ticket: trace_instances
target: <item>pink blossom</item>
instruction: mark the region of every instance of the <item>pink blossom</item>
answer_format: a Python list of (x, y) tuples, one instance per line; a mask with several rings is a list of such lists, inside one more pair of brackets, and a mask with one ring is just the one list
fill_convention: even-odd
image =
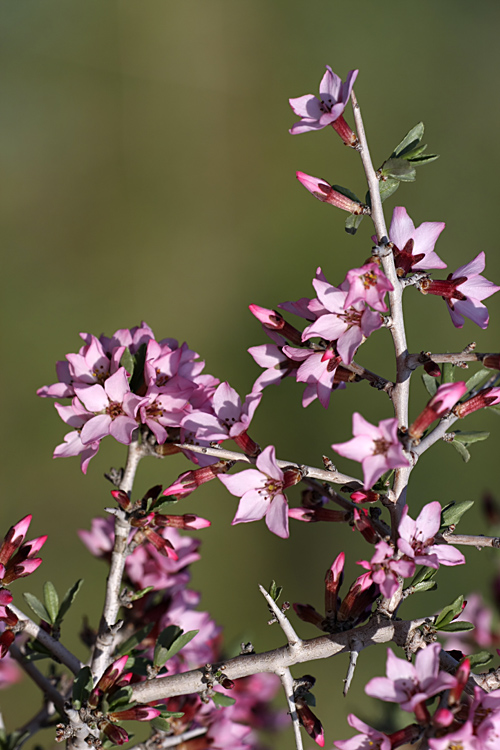
[(375, 545), (376, 550), (370, 562), (364, 561), (358, 561), (358, 563), (367, 570), (371, 572), (371, 577), (374, 583), (378, 585), (383, 596), (387, 598), (391, 598), (397, 590), (399, 585), (398, 580), (398, 576), (405, 578), (412, 576), (415, 571), (415, 565), (413, 561), (394, 558), (394, 549), (386, 542), (382, 540)]
[(346, 309), (357, 302), (363, 301), (374, 309), (382, 312), (388, 310), (384, 298), (387, 292), (393, 291), (393, 285), (382, 272), (376, 263), (368, 263), (361, 267), (349, 270), (346, 277), (346, 281), (349, 285), (349, 290), (344, 304)]
[(416, 563), (437, 569), (439, 565), (452, 566), (465, 563), (465, 558), (459, 550), (449, 544), (434, 544), (441, 522), (441, 505), (437, 500), (424, 506), (416, 520), (411, 519), (408, 514), (408, 505), (404, 509), (398, 531), (399, 531), (398, 547), (401, 552)]
[(473, 723), (469, 720), (457, 730), (438, 738), (430, 738), (428, 742), (430, 750), (486, 750), (487, 745), (482, 744), (478, 737), (474, 733)]
[(450, 411), (457, 402), (467, 391), (467, 384), (463, 381), (458, 381), (454, 383), (447, 383), (440, 386), (423, 411), (412, 424), (407, 431), (411, 438), (420, 438), (425, 431), (434, 421)]
[(484, 329), (488, 326), (489, 316), (486, 306), (482, 304), (482, 300), (487, 298), (496, 292), (500, 290), (500, 286), (495, 285), (479, 273), (485, 269), (485, 252), (480, 252), (474, 260), (460, 267), (445, 280), (433, 280), (422, 285), (422, 292), (441, 296), (446, 300), (454, 326), (462, 329), (464, 322), (464, 317), (468, 317), (480, 327)]
[[(36, 570), (42, 562), (41, 558), (34, 557), (39, 551), (47, 539), (45, 535), (24, 543), (25, 537), (33, 517), (31, 513), (9, 529), (0, 547), (0, 583), (6, 586), (19, 578), (28, 576)], [(3, 595), (4, 602), (7, 603), (8, 595)]]
[(234, 475), (218, 475), (219, 479), (233, 495), (241, 498), (236, 515), (233, 520), (232, 524), (243, 523), (259, 520), (265, 517), (268, 528), (274, 533), (283, 538), (289, 537), (287, 499), (283, 492), (284, 484), (284, 472), (277, 466), (274, 446), (268, 446), (257, 456), (256, 463), (258, 470), (252, 469), (240, 472)]
[(340, 357), (336, 356), (332, 348), (328, 347), (325, 351), (316, 352), (308, 349), (298, 349), (288, 346), (283, 346), (283, 352), (292, 360), (301, 363), (297, 370), (296, 375), (297, 382), (303, 382), (307, 384), (303, 395), (302, 404), (305, 408), (317, 398), (324, 407), (328, 407), (332, 390), (335, 386), (336, 371), (340, 361)]
[(410, 466), (408, 459), (405, 456), (397, 433), (398, 429), (397, 420), (394, 418), (382, 420), (377, 427), (366, 421), (359, 413), (355, 412), (353, 416), (353, 439), (345, 443), (333, 444), (332, 448), (338, 453), (343, 456), (362, 463), (364, 478), (364, 489), (369, 490), (385, 472), (392, 469)]
[(316, 321), (306, 328), (303, 333), (303, 340), (318, 336), (329, 341), (335, 341), (338, 353), (344, 363), (350, 364), (357, 349), (370, 334), (381, 327), (382, 321), (380, 314), (367, 308), (362, 299), (346, 308), (346, 301), (349, 291), (330, 285), (322, 275), (319, 267), (316, 276), (312, 283), (317, 293), (318, 301), (325, 310), (325, 314), (320, 314)]
[(391, 741), (387, 735), (374, 729), (359, 719), (353, 714), (348, 714), (348, 721), (349, 725), (361, 733), (347, 740), (334, 742), (334, 746), (342, 750), (372, 750), (391, 750)]
[(294, 113), (302, 118), (299, 122), (295, 123), (289, 131), (293, 134), (297, 134), (321, 129), (331, 124), (341, 116), (350, 97), (352, 88), (359, 70), (350, 71), (344, 84), (327, 64), (326, 70), (319, 87), (320, 97), (319, 101), (314, 95), (306, 95), (288, 100)]
[[(298, 365), (283, 352), (283, 348), (275, 344), (265, 344), (258, 346), (248, 348), (248, 351), (258, 365), (264, 368), (264, 371), (253, 384), (252, 392), (260, 392), (268, 385), (278, 383), (286, 376), (291, 375), (296, 376)], [(283, 339), (283, 345), (286, 341)]]
[(416, 706), (431, 697), (455, 685), (456, 681), (455, 677), (439, 669), (439, 656), (441, 649), (440, 644), (434, 643), (418, 651), (414, 666), (404, 659), (400, 659), (395, 656), (391, 649), (387, 650), (386, 677), (376, 677), (369, 681), (364, 689), (367, 694), (385, 701), (398, 703), (403, 710), (413, 712)]
[(418, 270), (437, 269), (447, 268), (445, 264), (434, 251), (435, 244), (439, 236), (445, 227), (445, 222), (423, 222), (417, 229), (404, 207), (395, 207), (389, 232), (390, 241), (394, 244), (394, 256), (396, 268), (402, 269), (405, 275), (410, 272)]

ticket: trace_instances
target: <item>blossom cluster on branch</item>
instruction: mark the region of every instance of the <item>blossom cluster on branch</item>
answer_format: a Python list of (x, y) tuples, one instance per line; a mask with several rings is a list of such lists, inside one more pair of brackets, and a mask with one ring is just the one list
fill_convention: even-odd
[[(408, 353), (402, 301), (404, 291), (442, 296), (456, 328), (462, 328), (466, 317), (485, 330), (490, 320), (484, 301), (500, 288), (484, 277), (484, 252), (441, 279), (432, 277), (447, 266), (434, 250), (445, 224), (428, 220), (416, 227), (404, 206), (395, 206), (388, 231), (382, 205), (401, 185), (416, 179), (416, 168), (438, 157), (424, 152), (422, 123), (411, 130), (377, 170), (372, 164), (361, 114), (353, 89), (359, 71), (355, 70), (343, 82), (328, 65), (316, 95), (289, 99), (293, 112), (301, 118), (289, 130), (293, 135), (331, 128), (361, 160), (369, 188), (363, 201), (346, 188), (298, 171), (297, 179), (317, 200), (347, 212), (346, 231), (352, 237), (365, 217), (374, 223), (373, 248), (342, 280), (329, 280), (318, 264), (312, 283), (315, 296), (275, 303), (276, 310), (253, 303), (248, 306), (270, 341), (248, 348), (251, 356), (263, 370), (244, 400), (230, 384), (206, 373), (200, 355), (171, 337), (157, 340), (147, 323), (106, 336), (80, 333), (84, 345), (56, 364), (57, 382), (39, 389), (40, 397), (56, 399), (57, 413), (70, 428), (53, 457), (79, 456), (84, 474), (107, 435), (129, 447), (124, 468), (108, 472), (114, 505), (78, 534), (90, 552), (104, 562), (108, 569), (100, 624), (86, 623), (81, 636), (89, 654), (83, 663), (63, 645), (63, 619), (78, 595), (80, 580), (61, 599), (53, 583), (45, 582), (43, 601), (28, 593), (24, 598), (38, 623), (14, 605), (10, 585), (39, 569), (45, 536), (25, 543), (31, 515), (11, 527), (0, 548), (0, 687), (20, 679), (15, 661), (44, 693), (44, 707), (28, 725), (28, 733), (52, 724), (57, 711), (56, 739), (78, 750), (126, 743), (130, 737), (121, 722), (132, 720), (150, 723), (152, 736), (141, 747), (189, 750), (242, 750), (262, 747), (257, 730), (278, 731), (291, 721), (297, 750), (302, 750), (301, 726), (321, 748), (327, 739), (341, 750), (387, 750), (417, 743), (420, 750), (474, 750), (497, 747), (500, 736), (500, 669), (477, 673), (494, 656), (475, 649), (500, 643), (489, 612), (477, 599), (460, 597), (437, 613), (426, 608), (418, 620), (400, 619), (406, 598), (434, 589), (439, 568), (467, 563), (459, 546), (500, 548), (500, 537), (459, 534), (455, 529), (472, 502), (417, 502), (408, 483), (421, 455), (441, 439), (452, 444), (467, 462), (470, 445), (485, 439), (487, 433), (450, 431), (456, 422), (481, 409), (496, 409), (500, 401), (500, 353), (475, 353), (475, 343), (454, 354)], [(358, 563), (364, 572), (343, 587), (346, 552), (341, 550), (324, 576), (324, 613), (308, 603), (292, 604), (298, 619), (314, 624), (322, 634), (306, 642), (299, 637), (287, 615), (288, 601), (279, 607), (281, 587), (273, 581), (265, 596), (264, 616), (280, 626), (288, 643), (276, 650), (258, 654), (249, 642), (234, 657), (224, 649), (222, 631), (208, 612), (199, 611), (200, 595), (190, 588), (189, 566), (199, 559), (199, 543), (190, 532), (210, 527), (211, 521), (189, 513), (171, 514), (172, 506), (214, 479), (214, 487), (239, 499), (233, 524), (264, 520), (269, 530), (284, 540), (291, 536), (289, 520), (343, 524), (362, 536), (368, 551)], [(255, 412), (265, 401), (268, 386), (279, 384), (287, 376), (304, 385), (303, 407), (317, 399), (326, 410), (335, 391), (349, 391), (366, 380), (389, 406), (388, 416), (374, 426), (355, 410), (352, 417), (352, 440), (330, 443), (338, 458), (359, 462), (361, 476), (342, 475), (325, 456), (322, 469), (284, 460), (275, 444), (259, 444), (250, 433)], [(349, 650), (351, 656), (343, 693), (348, 692), (360, 653), (370, 646), (391, 641), (402, 651), (399, 656), (388, 648), (386, 677), (372, 677), (364, 691), (411, 714), (408, 723), (397, 729), (374, 728), (354, 714), (347, 721), (358, 733), (346, 741), (326, 737), (319, 717), (314, 714), (313, 675), (291, 676), (292, 666)], [(149, 456), (164, 458), (181, 451), (192, 464), (180, 475), (136, 498), (133, 486), (140, 460)], [(393, 381), (355, 361), (368, 337), (390, 334), (396, 361)], [(409, 396), (412, 375), (419, 366), (430, 399), (410, 417)], [(455, 379), (455, 366), (466, 367), (469, 361), (482, 365), (469, 379)], [(26, 735), (1, 735), (6, 750), (17, 750)], [(288, 716), (271, 705), (280, 685), (284, 688)], [(355, 130), (348, 124), (343, 114), (352, 100)], [(36, 664), (42, 657), (53, 662), (47, 675)], [(451, 632), (442, 646), (436, 638)], [(231, 440), (239, 451), (225, 447)]]

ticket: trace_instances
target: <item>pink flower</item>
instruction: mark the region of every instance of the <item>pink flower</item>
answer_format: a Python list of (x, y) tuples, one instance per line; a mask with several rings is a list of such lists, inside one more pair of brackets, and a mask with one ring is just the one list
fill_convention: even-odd
[(396, 418), (382, 420), (377, 427), (366, 421), (357, 411), (353, 416), (353, 433), (355, 437), (346, 443), (333, 444), (332, 448), (338, 453), (343, 456), (362, 463), (364, 478), (364, 489), (369, 490), (385, 472), (392, 469), (410, 466), (408, 459), (405, 456), (397, 434), (398, 427)]
[(440, 644), (434, 643), (417, 652), (414, 666), (404, 659), (398, 659), (389, 648), (387, 654), (386, 677), (376, 677), (369, 681), (364, 689), (367, 695), (386, 701), (398, 703), (403, 710), (413, 712), (416, 706), (431, 697), (455, 685), (456, 681), (455, 677), (439, 669), (439, 656), (441, 649)]
[(333, 123), (341, 117), (350, 97), (352, 88), (359, 70), (350, 71), (344, 84), (327, 64), (327, 70), (322, 79), (319, 87), (320, 97), (319, 101), (314, 95), (306, 95), (296, 98), (289, 99), (289, 103), (295, 114), (301, 117), (300, 121), (294, 124), (290, 130), (290, 134), (297, 134), (321, 129)]
[(328, 283), (318, 267), (316, 277), (312, 282), (317, 294), (317, 300), (325, 311), (310, 325), (304, 331), (302, 337), (304, 341), (313, 337), (318, 336), (331, 342), (335, 340), (338, 353), (344, 363), (350, 364), (357, 349), (369, 335), (382, 326), (382, 320), (380, 314), (369, 309), (363, 299), (347, 307), (348, 290), (335, 287)]
[(335, 376), (341, 358), (336, 356), (332, 348), (328, 347), (325, 351), (316, 352), (308, 349), (296, 349), (286, 345), (282, 351), (292, 360), (301, 363), (297, 370), (296, 375), (297, 382), (303, 382), (307, 384), (303, 395), (302, 404), (305, 408), (317, 398), (324, 407), (328, 407), (332, 389), (335, 387)]
[(412, 576), (415, 571), (415, 565), (413, 561), (401, 559), (395, 559), (393, 547), (386, 542), (382, 540), (375, 545), (376, 551), (370, 562), (364, 561), (357, 562), (367, 570), (371, 572), (371, 579), (378, 585), (383, 596), (387, 598), (391, 598), (397, 590), (399, 585), (398, 580), (398, 576), (405, 578)]
[(403, 275), (418, 270), (437, 269), (446, 268), (446, 264), (438, 257), (434, 250), (437, 239), (445, 227), (445, 222), (424, 222), (417, 229), (404, 207), (395, 207), (389, 232), (390, 241), (394, 244), (394, 257), (396, 268), (403, 270)]
[(393, 285), (381, 271), (376, 263), (368, 263), (359, 268), (352, 269), (347, 273), (346, 280), (349, 284), (349, 290), (344, 304), (346, 309), (358, 302), (363, 301), (374, 309), (382, 312), (388, 310), (384, 300), (386, 292), (393, 291)]
[[(252, 392), (260, 392), (268, 385), (278, 383), (285, 377), (289, 375), (295, 376), (299, 366), (284, 353), (281, 347), (275, 344), (264, 344), (259, 346), (251, 347), (247, 350), (258, 365), (264, 368), (264, 372), (258, 377), (253, 386)], [(284, 338), (282, 343), (285, 344)]]
[(353, 714), (349, 714), (348, 719), (348, 724), (361, 733), (347, 740), (334, 742), (334, 746), (342, 750), (372, 750), (391, 750), (391, 741), (387, 735), (374, 729), (360, 720)]
[(411, 519), (408, 514), (408, 505), (404, 509), (398, 531), (399, 531), (398, 547), (401, 552), (416, 563), (437, 569), (439, 565), (452, 566), (465, 563), (465, 558), (459, 550), (448, 544), (434, 545), (435, 537), (439, 530), (441, 522), (441, 506), (437, 500), (424, 506), (416, 520)]
[(82, 403), (87, 411), (95, 415), (84, 424), (81, 433), (82, 444), (94, 443), (109, 434), (121, 443), (130, 444), (132, 439), (132, 434), (138, 425), (136, 418), (137, 412), (142, 402), (141, 398), (131, 393), (125, 369), (121, 367), (117, 372), (106, 380), (103, 386), (97, 384), (88, 386), (82, 385), (75, 385), (75, 394)]
[(500, 290), (500, 286), (495, 285), (479, 273), (485, 269), (485, 252), (480, 252), (473, 261), (460, 267), (445, 280), (435, 280), (428, 282), (422, 286), (422, 292), (441, 296), (446, 300), (453, 323), (457, 328), (463, 327), (464, 317), (468, 317), (480, 327), (484, 329), (488, 326), (489, 316), (486, 306), (482, 304), (482, 300), (487, 298), (496, 292)]
[(277, 535), (283, 538), (288, 538), (289, 534), (288, 525), (288, 512), (287, 499), (283, 492), (285, 481), (285, 475), (276, 462), (274, 446), (267, 446), (257, 457), (256, 461), (257, 469), (246, 470), (234, 475), (218, 475), (219, 479), (233, 495), (241, 498), (236, 515), (233, 520), (232, 524), (243, 523), (259, 520), (265, 517), (268, 528)]

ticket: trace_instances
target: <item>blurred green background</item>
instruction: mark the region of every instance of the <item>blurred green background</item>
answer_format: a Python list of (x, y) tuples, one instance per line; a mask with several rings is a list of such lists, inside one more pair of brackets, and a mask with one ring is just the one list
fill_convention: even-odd
[[(435, 248), (452, 271), (482, 250), (487, 252), (487, 277), (500, 282), (497, 226), (500, 106), (498, 92), (500, 5), (490, 0), (477, 5), (460, 0), (402, 2), (270, 0), (16, 1), (1, 3), (0, 48), (3, 270), (4, 396), (2, 530), (32, 511), (32, 534), (50, 533), (41, 570), (14, 588), (40, 594), (44, 580), (51, 579), (62, 594), (80, 576), (86, 582), (61, 637), (84, 659), (85, 652), (76, 635), (84, 613), (97, 625), (103, 598), (104, 567), (87, 554), (75, 534), (111, 502), (103, 471), (124, 461), (124, 448), (107, 440), (83, 477), (77, 459), (51, 461), (52, 452), (66, 431), (49, 400), (36, 399), (36, 387), (55, 381), (54, 362), (80, 346), (79, 331), (108, 334), (146, 320), (158, 337), (185, 339), (207, 362), (206, 369), (245, 395), (260, 371), (245, 349), (267, 340), (246, 307), (251, 301), (268, 307), (312, 293), (311, 280), (320, 264), (331, 283), (340, 283), (349, 267), (359, 266), (370, 253), (370, 225), (365, 219), (356, 238), (344, 234), (344, 216), (314, 200), (294, 179), (297, 168), (365, 194), (360, 160), (329, 129), (293, 138), (286, 132), (295, 119), (287, 99), (316, 91), (327, 62), (343, 78), (352, 67), (361, 69), (356, 86), (376, 167), (383, 161), (411, 127), (423, 119), (430, 151), (442, 154), (439, 162), (420, 168), (416, 184), (404, 185), (386, 204), (388, 220), (395, 205), (405, 205), (414, 221), (445, 221), (448, 226)], [(225, 629), (231, 656), (244, 639), (261, 651), (282, 644), (280, 631), (266, 626), (267, 612), (256, 586), (274, 579), (285, 587), (285, 598), (322, 607), (324, 572), (341, 549), (348, 548), (347, 582), (361, 571), (354, 563), (370, 553), (349, 529), (293, 523), (288, 543), (270, 534), (263, 522), (229, 527), (237, 502), (215, 482), (188, 498), (179, 512), (193, 511), (214, 521), (211, 530), (203, 533), (203, 560), (193, 567), (193, 586), (203, 592), (202, 604)], [(332, 397), (328, 413), (317, 402), (304, 411), (300, 404), (302, 388), (290, 381), (266, 391), (251, 432), (262, 445), (275, 444), (280, 457), (318, 465), (332, 443), (349, 439), (354, 408), (373, 421), (392, 416), (388, 399), (362, 383)], [(491, 413), (470, 418), (466, 428), (493, 430), (489, 442), (472, 447), (472, 460), (467, 466), (450, 446), (441, 444), (422, 458), (413, 477), (409, 500), (414, 515), (426, 501), (474, 499), (498, 487), (498, 419)], [(326, 729), (326, 747), (351, 733), (344, 717), (353, 710), (367, 720), (380, 721), (380, 706), (363, 695), (363, 679), (383, 668), (385, 648), (362, 653), (349, 698), (341, 698), (347, 658), (297, 667), (295, 677), (310, 671), (317, 676), (317, 706)], [(405, 294), (410, 350), (457, 351), (474, 339), (480, 351), (498, 350), (499, 299), (488, 301), (493, 323), (485, 333), (468, 321), (460, 332), (454, 328), (441, 299)], [(467, 569), (439, 572), (440, 590), (408, 602), (401, 616), (426, 615), (473, 587), (487, 590), (498, 559), (469, 548)], [(0, 696), (0, 703), (8, 730), (31, 717), (41, 703), (26, 681)], [(389, 335), (383, 330), (362, 348), (356, 360), (388, 377), (394, 375)], [(138, 495), (155, 483), (169, 484), (188, 464), (179, 458), (142, 463), (137, 480)], [(489, 531), (480, 513), (474, 510), (461, 529), (479, 534)], [(410, 414), (414, 417), (426, 401), (423, 388), (415, 377)], [(315, 630), (292, 617), (302, 636), (313, 637)], [(293, 739), (287, 733), (273, 747), (289, 747)], [(299, 504), (299, 491), (290, 491), (291, 504)], [(346, 471), (360, 471), (346, 461), (338, 465)]]

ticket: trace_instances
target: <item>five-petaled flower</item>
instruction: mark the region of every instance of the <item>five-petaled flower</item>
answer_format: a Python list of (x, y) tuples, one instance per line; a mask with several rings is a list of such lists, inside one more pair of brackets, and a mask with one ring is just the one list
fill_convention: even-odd
[(394, 246), (393, 250), (395, 264), (398, 274), (402, 276), (414, 271), (446, 268), (446, 264), (441, 260), (434, 250), (437, 239), (445, 227), (445, 222), (424, 222), (416, 228), (405, 208), (397, 206), (394, 210), (389, 233), (389, 237)]
[(234, 475), (219, 475), (218, 478), (233, 495), (241, 498), (236, 515), (233, 520), (232, 525), (259, 520), (265, 517), (268, 528), (278, 536), (285, 538), (289, 537), (287, 499), (283, 491), (287, 484), (285, 474), (279, 467), (276, 462), (274, 446), (267, 446), (257, 457), (256, 461), (257, 469), (246, 470)]
[(343, 456), (362, 463), (364, 478), (364, 490), (370, 489), (381, 476), (388, 470), (397, 468), (408, 467), (410, 463), (404, 454), (402, 446), (398, 438), (398, 430), (397, 419), (393, 418), (380, 421), (378, 427), (367, 422), (359, 413), (355, 412), (352, 421), (354, 438), (346, 443), (332, 444), (332, 448), (338, 453)]
[(462, 553), (452, 545), (446, 544), (435, 544), (435, 537), (439, 530), (441, 522), (441, 505), (437, 500), (424, 506), (416, 520), (411, 519), (408, 513), (408, 506), (405, 506), (399, 526), (398, 548), (407, 558), (412, 559), (415, 563), (438, 569), (439, 565), (452, 566), (465, 563), (465, 559)]

